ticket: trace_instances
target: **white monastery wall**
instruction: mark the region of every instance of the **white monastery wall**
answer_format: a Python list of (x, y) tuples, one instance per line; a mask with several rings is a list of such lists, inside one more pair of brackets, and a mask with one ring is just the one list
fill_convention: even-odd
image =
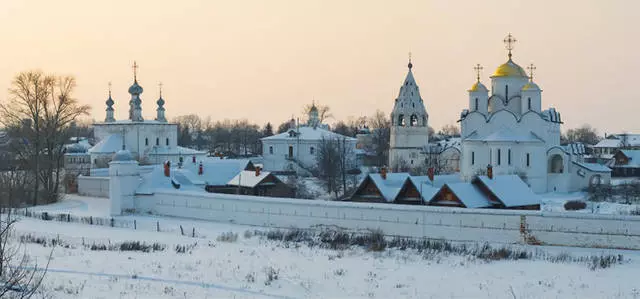
[(105, 198), (109, 198), (109, 182), (110, 178), (107, 176), (101, 177), (81, 176), (83, 175), (77, 177), (78, 189), (78, 195), (97, 197)]
[(544, 244), (553, 245), (640, 249), (640, 217), (625, 216), (552, 213), (533, 211), (460, 209), (420, 206), (409, 206), (382, 204), (315, 201), (192, 192), (170, 191), (161, 191), (151, 195), (134, 197), (134, 205), (139, 212), (150, 212), (160, 215), (278, 228), (288, 228), (292, 227), (308, 229), (327, 227), (340, 227), (351, 230), (382, 229), (386, 235), (413, 237), (442, 238), (447, 240), (510, 243), (523, 243), (523, 235), (520, 227), (524, 225), (528, 233)]

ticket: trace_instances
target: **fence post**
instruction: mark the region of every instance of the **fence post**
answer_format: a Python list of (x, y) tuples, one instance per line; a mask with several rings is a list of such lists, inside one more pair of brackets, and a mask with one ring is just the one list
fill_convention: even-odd
[(195, 238), (195, 227), (193, 227), (192, 233), (192, 237)]
[(160, 232), (159, 221), (157, 221), (157, 232)]
[(90, 225), (93, 225), (93, 221), (92, 216), (89, 217), (90, 223)]
[(134, 220), (134, 230), (138, 229), (137, 228), (137, 224), (135, 218)]
[(113, 216), (110, 220), (110, 223), (111, 227), (114, 227), (114, 220)]
[(70, 214), (67, 214), (67, 222), (71, 222), (70, 219)]
[(180, 225), (181, 235), (184, 236), (184, 233), (182, 225)]

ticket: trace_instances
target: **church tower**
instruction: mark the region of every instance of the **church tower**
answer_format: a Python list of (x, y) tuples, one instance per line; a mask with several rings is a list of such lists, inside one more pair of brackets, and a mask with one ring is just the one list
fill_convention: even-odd
[(424, 165), (425, 159), (424, 150), (428, 143), (428, 115), (425, 108), (423, 100), (420, 95), (419, 90), (412, 73), (412, 66), (411, 59), (409, 59), (408, 72), (406, 77), (400, 89), (399, 95), (395, 100), (394, 108), (391, 114), (391, 125), (389, 159), (389, 167), (394, 171), (407, 171)]
[(165, 110), (164, 106), (165, 102), (163, 98), (162, 97), (162, 83), (160, 83), (159, 86), (159, 98), (157, 101), (158, 108), (156, 109), (157, 113), (156, 119), (154, 120), (161, 122), (167, 122), (166, 118), (165, 117)]
[(105, 102), (107, 106), (106, 111), (106, 115), (105, 122), (113, 122), (115, 121), (114, 112), (114, 107), (113, 109), (114, 102), (111, 95), (111, 83), (109, 83), (109, 96), (107, 101)]
[(137, 79), (137, 70), (138, 66), (135, 61), (133, 66), (134, 74), (134, 83), (130, 87), (128, 91), (131, 96), (129, 114), (129, 119), (133, 121), (143, 121), (140, 95), (143, 93), (143, 88), (138, 84)]

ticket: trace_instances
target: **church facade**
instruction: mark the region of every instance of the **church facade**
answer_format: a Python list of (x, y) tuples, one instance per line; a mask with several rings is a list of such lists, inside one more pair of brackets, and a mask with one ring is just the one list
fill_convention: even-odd
[(461, 144), (462, 158), (460, 162), (460, 174), (464, 180), (469, 181), (476, 176), (486, 174), (489, 165), (494, 175), (509, 174), (517, 174), (537, 193), (558, 191), (563, 192), (579, 190), (591, 183), (607, 180), (610, 175), (607, 170), (588, 163), (583, 162), (581, 153), (569, 150), (567, 146), (561, 146), (560, 139), (562, 121), (561, 114), (553, 108), (542, 109), (541, 96), (542, 91), (533, 79), (534, 65), (529, 66), (530, 75), (512, 59), (512, 51), (515, 40), (510, 34), (505, 40), (508, 52), (508, 61), (498, 67), (491, 77), (491, 91), (480, 82), (480, 66), (476, 66), (477, 80), (468, 91), (468, 107), (462, 111), (460, 119), (462, 141)]
[(114, 101), (109, 90), (109, 96), (106, 102), (107, 107), (105, 121), (94, 124), (94, 136), (99, 142), (88, 151), (91, 157), (91, 168), (102, 168), (107, 167), (113, 156), (118, 150), (127, 149), (142, 164), (160, 164), (166, 161), (178, 163), (182, 160), (192, 159), (195, 155), (199, 161), (207, 153), (178, 146), (177, 141), (177, 124), (168, 123), (165, 114), (164, 102), (161, 89), (159, 98), (156, 102), (156, 118), (152, 120), (145, 120), (142, 116), (142, 98), (143, 89), (138, 83), (136, 69), (138, 65), (134, 64), (134, 81), (128, 91), (131, 96), (129, 103), (128, 119), (116, 120), (114, 114)]

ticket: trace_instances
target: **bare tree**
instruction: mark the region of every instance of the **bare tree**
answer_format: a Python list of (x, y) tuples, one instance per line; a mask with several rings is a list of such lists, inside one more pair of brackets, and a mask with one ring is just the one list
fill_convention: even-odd
[(586, 144), (593, 145), (599, 142), (600, 138), (597, 133), (597, 130), (593, 128), (590, 125), (586, 124), (578, 128), (572, 129), (567, 130), (563, 141), (565, 141), (568, 143), (573, 143), (578, 142)]
[(460, 136), (460, 130), (458, 126), (451, 124), (447, 124), (442, 127), (438, 134), (445, 136), (452, 137), (456, 137)]
[(88, 115), (90, 107), (86, 105), (80, 105), (77, 99), (72, 96), (76, 85), (74, 77), (46, 75), (39, 71), (33, 71), (18, 74), (15, 78), (9, 91), (10, 95), (8, 102), (0, 104), (0, 122), (13, 133), (15, 138), (21, 141), (13, 143), (13, 150), (18, 157), (32, 174), (35, 179), (34, 183), (33, 204), (37, 204), (40, 197), (40, 190), (43, 189), (42, 197), (47, 202), (58, 200), (61, 171), (63, 165), (64, 145), (71, 135), (70, 126), (80, 115)]
[(388, 116), (378, 109), (373, 116), (369, 117), (367, 121), (372, 135), (372, 144), (364, 150), (373, 154), (376, 166), (383, 166), (387, 164), (389, 155), (390, 131), (391, 122)]

